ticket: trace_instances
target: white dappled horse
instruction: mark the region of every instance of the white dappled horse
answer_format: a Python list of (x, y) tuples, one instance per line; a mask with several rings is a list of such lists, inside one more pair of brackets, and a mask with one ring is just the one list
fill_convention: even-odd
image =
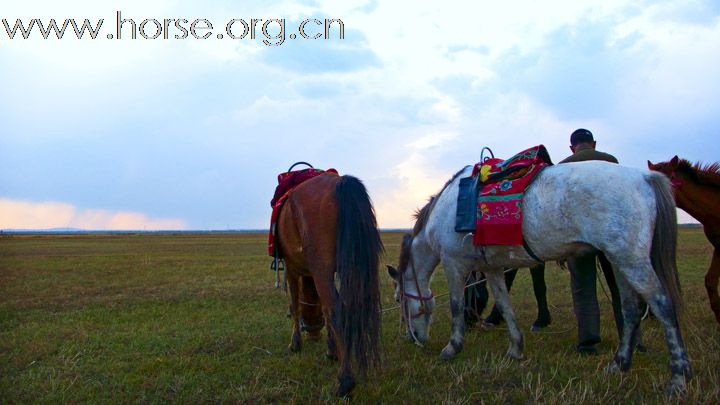
[[(551, 166), (542, 171), (526, 191), (523, 201), (523, 237), (531, 251), (542, 261), (562, 260), (575, 255), (595, 250), (603, 252), (612, 264), (621, 294), (624, 326), (616, 354), (607, 368), (608, 372), (626, 371), (630, 368), (640, 321), (638, 306), (640, 296), (646, 301), (664, 328), (671, 359), (670, 363), (672, 376), (668, 385), (668, 392), (683, 391), (692, 372), (679, 328), (677, 315), (681, 302), (675, 258), (677, 230), (675, 206), (668, 181), (663, 175), (603, 162), (591, 161)], [(471, 175), (472, 166), (468, 166), (455, 175), (418, 213), (413, 233), (404, 237), (398, 270), (388, 265), (389, 274), (397, 281), (396, 298), (402, 302), (407, 321), (408, 333), (418, 344), (427, 341), (434, 303), (429, 286), (431, 275), (441, 261), (447, 277), (451, 300), (452, 326), (450, 340), (441, 353), (442, 359), (451, 359), (462, 350), (464, 341), (463, 292), (466, 275), (472, 270), (485, 272), (497, 304), (508, 326), (510, 338), (509, 357), (522, 359), (523, 337), (511, 308), (502, 270), (509, 267), (529, 267), (537, 263), (523, 246), (473, 246), (471, 237), (454, 231), (459, 179)]]

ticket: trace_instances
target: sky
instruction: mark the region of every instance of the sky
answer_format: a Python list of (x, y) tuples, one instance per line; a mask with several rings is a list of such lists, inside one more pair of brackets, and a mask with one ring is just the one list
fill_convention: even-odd
[[(413, 213), (461, 167), (479, 161), (482, 147), (491, 147), (497, 157), (506, 157), (542, 142), (556, 162), (569, 155), (569, 134), (578, 127), (592, 130), (600, 149), (616, 156), (623, 165), (646, 169), (646, 161), (667, 161), (676, 154), (691, 161), (720, 161), (720, 4), (715, 0), (661, 1), (336, 1), (94, 1), (14, 1), (0, 5), (0, 16), (12, 29), (17, 19), (30, 20), (104, 20), (98, 39), (76, 39), (70, 27), (63, 38), (42, 39), (36, 26), (28, 39), (11, 38), (0, 22), (0, 229), (76, 228), (98, 230), (211, 230), (268, 228), (276, 176), (298, 160), (356, 176), (366, 184), (382, 228), (410, 228)], [(174, 38), (180, 31), (170, 22), (158, 39), (130, 38), (131, 27), (123, 25), (122, 39), (113, 38), (117, 11), (140, 26), (143, 20), (184, 19), (206, 19), (214, 26), (208, 39)], [(340, 40), (337, 25), (331, 27), (329, 39), (304, 39), (297, 35), (301, 20), (341, 19), (345, 37)], [(252, 40), (239, 22), (233, 25), (234, 40), (224, 33), (227, 21), (261, 19)], [(285, 41), (276, 46), (266, 45), (260, 29), (264, 21), (270, 38), (278, 37), (281, 25), (268, 19), (285, 19)], [(143, 26), (148, 38), (158, 33), (151, 20)], [(322, 33), (312, 20), (305, 32)], [(694, 222), (681, 213), (679, 222)]]

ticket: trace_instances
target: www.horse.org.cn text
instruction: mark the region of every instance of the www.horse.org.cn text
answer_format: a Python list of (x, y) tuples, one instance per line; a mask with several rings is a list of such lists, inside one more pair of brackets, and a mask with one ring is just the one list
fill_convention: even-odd
[(307, 18), (299, 21), (293, 32), (287, 32), (288, 25), (285, 18), (252, 18), (248, 19), (236, 18), (229, 19), (223, 24), (213, 24), (208, 18), (196, 18), (192, 20), (184, 18), (147, 18), (142, 20), (124, 17), (121, 11), (115, 11), (114, 26), (103, 36), (103, 25), (108, 26), (102, 18), (93, 24), (88, 18), (79, 23), (74, 18), (62, 20), (33, 18), (29, 20), (16, 19), (14, 23), (4, 17), (2, 21), (4, 32), (0, 32), (0, 39), (25, 40), (33, 38), (48, 39), (64, 39), (67, 33), (69, 38), (80, 39), (95, 39), (104, 38), (112, 40), (128, 39), (135, 40), (143, 39), (147, 40), (190, 39), (204, 40), (211, 39), (256, 40), (267, 46), (280, 46), (288, 39), (292, 40), (345, 39), (344, 24), (341, 19), (329, 19)]

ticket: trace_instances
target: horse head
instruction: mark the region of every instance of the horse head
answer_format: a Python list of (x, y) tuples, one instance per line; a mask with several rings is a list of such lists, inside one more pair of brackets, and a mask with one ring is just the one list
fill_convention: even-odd
[(676, 154), (670, 161), (666, 162), (662, 162), (655, 164), (648, 160), (647, 162), (649, 170), (656, 171), (662, 173), (670, 179), (674, 189), (682, 185), (682, 181), (678, 178), (678, 170), (680, 159)]
[(657, 163), (655, 164), (648, 160), (647, 163), (649, 170), (661, 172), (669, 177), (678, 167), (679, 159), (676, 154), (670, 161)]
[(408, 337), (417, 344), (420, 345), (428, 339), (429, 328), (432, 320), (432, 311), (435, 301), (432, 293), (423, 295), (418, 280), (413, 261), (412, 248), (413, 237), (409, 233), (403, 236), (398, 268), (387, 265), (388, 274), (393, 281), (395, 302), (400, 303), (402, 314), (401, 321), (405, 324)]

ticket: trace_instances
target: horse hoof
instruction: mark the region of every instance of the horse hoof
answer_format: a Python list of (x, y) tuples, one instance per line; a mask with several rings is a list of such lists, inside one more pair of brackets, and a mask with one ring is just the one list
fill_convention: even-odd
[(491, 330), (500, 324), (491, 323), (484, 320), (483, 320), (481, 324), (481, 329), (487, 330)]
[(551, 321), (542, 322), (540, 321), (535, 321), (532, 325), (530, 330), (533, 332), (537, 332), (543, 329), (551, 324)]
[(524, 355), (521, 352), (514, 350), (511, 349), (507, 351), (506, 356), (514, 360), (522, 360), (524, 359)]
[(348, 397), (351, 392), (355, 386), (355, 379), (350, 376), (339, 377), (336, 393), (337, 397)]
[(440, 356), (439, 356), (441, 360), (446, 361), (452, 360), (455, 356), (456, 354), (454, 348), (452, 348), (450, 344), (441, 351)]
[(687, 390), (685, 377), (682, 375), (676, 375), (671, 378), (666, 388), (666, 394), (673, 396), (682, 396), (686, 394)]
[(605, 374), (609, 375), (612, 374), (616, 374), (620, 372), (621, 370), (620, 366), (614, 361), (610, 362), (605, 368)]
[(495, 325), (491, 324), (481, 323), (480, 326), (480, 330), (485, 331), (492, 331), (495, 327)]
[(491, 315), (483, 320), (483, 324), (490, 326), (498, 326), (502, 324), (503, 320), (504, 319), (500, 316), (493, 316)]
[(301, 348), (301, 340), (299, 336), (295, 337), (295, 335), (288, 346), (288, 347), (289, 352), (296, 353), (294, 352), (299, 352)]
[(288, 348), (289, 352), (296, 352), (300, 351), (302, 339), (300, 333), (296, 331), (292, 333), (290, 345), (289, 343)]

